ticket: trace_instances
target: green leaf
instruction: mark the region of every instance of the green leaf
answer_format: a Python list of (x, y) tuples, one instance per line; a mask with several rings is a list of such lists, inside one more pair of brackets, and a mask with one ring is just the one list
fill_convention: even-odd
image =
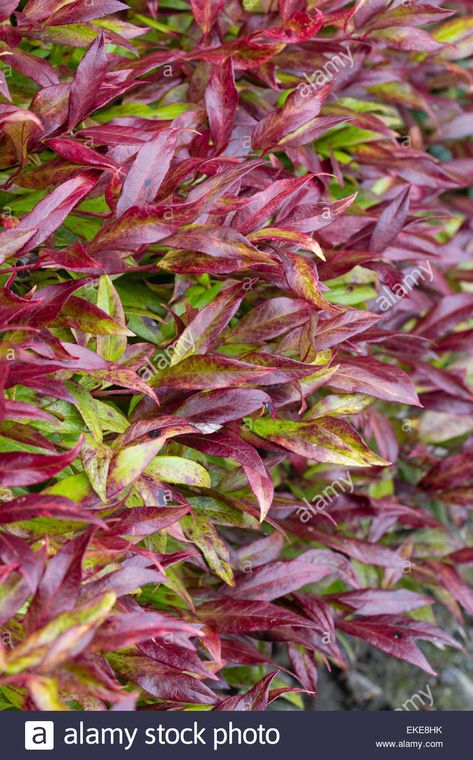
[(42, 493), (44, 493), (61, 496), (65, 496), (73, 501), (81, 503), (80, 502), (93, 493), (89, 480), (86, 474), (82, 472), (66, 477), (65, 477), (55, 484), (44, 489)]
[(312, 422), (296, 422), (289, 420), (263, 418), (252, 420), (252, 429), (254, 433), (300, 455), (305, 456), (316, 461), (351, 466), (382, 466), (390, 463), (372, 452), (352, 426), (343, 420), (329, 417), (322, 417)]
[(112, 336), (133, 336), (133, 333), (98, 307), (86, 300), (75, 296), (71, 296), (63, 307), (59, 316), (54, 323), (95, 335)]
[(200, 497), (189, 497), (189, 501), (192, 505), (193, 513), (197, 515), (202, 515), (211, 520), (214, 524), (259, 530), (259, 523), (257, 519), (251, 515), (227, 503), (222, 500), (211, 497)]
[(97, 409), (95, 401), (90, 392), (77, 383), (67, 383), (67, 387), (76, 402), (76, 406), (93, 437), (100, 444), (103, 438), (101, 425), (97, 413)]
[(377, 296), (377, 292), (373, 287), (367, 286), (352, 286), (349, 290), (345, 284), (344, 286), (333, 286), (326, 295), (327, 300), (332, 303), (353, 306), (370, 300)]
[(228, 547), (222, 540), (218, 534), (210, 519), (201, 515), (191, 515), (184, 517), (181, 521), (181, 525), (188, 539), (192, 541), (202, 552), (209, 567), (226, 583), (230, 586), (235, 586), (233, 574), (230, 564), (230, 559)]
[(156, 456), (146, 470), (151, 472), (164, 482), (209, 488), (211, 484), (210, 476), (206, 469), (195, 461), (175, 456)]
[(95, 405), (100, 423), (104, 431), (108, 431), (121, 434), (126, 430), (129, 425), (128, 418), (113, 405), (114, 404), (104, 402), (98, 399), (95, 399)]
[(315, 404), (303, 417), (303, 421), (306, 422), (322, 417), (329, 416), (340, 416), (357, 414), (374, 402), (374, 398), (368, 395), (355, 393), (356, 394), (332, 395), (326, 396)]
[(85, 471), (94, 490), (103, 502), (106, 503), (107, 499), (106, 493), (109, 468), (111, 459), (113, 458), (114, 452), (110, 447), (100, 442), (96, 442), (88, 440), (83, 444), (81, 451), (81, 460)]
[[(118, 293), (111, 280), (106, 274), (100, 277), (97, 295), (97, 306), (104, 312), (112, 317), (117, 322), (125, 327), (125, 313)], [(127, 348), (127, 340), (125, 335), (109, 335), (107, 336), (97, 335), (97, 353), (107, 360), (117, 362)]]
[(77, 608), (73, 611), (64, 613), (56, 617), (45, 626), (27, 637), (23, 642), (13, 649), (6, 659), (6, 673), (10, 675), (22, 672), (48, 663), (48, 667), (56, 667), (71, 656), (77, 655), (82, 648), (87, 645), (90, 639), (89, 632), (100, 625), (106, 618), (114, 605), (116, 598), (115, 593), (106, 593)]
[(162, 447), (165, 441), (163, 437), (124, 448), (112, 459), (109, 469), (108, 491), (110, 495), (122, 490), (127, 486), (134, 482), (150, 463), (153, 458)]
[(58, 679), (35, 675), (28, 680), (28, 689), (37, 709), (44, 711), (66, 711), (70, 709), (59, 699), (58, 683)]

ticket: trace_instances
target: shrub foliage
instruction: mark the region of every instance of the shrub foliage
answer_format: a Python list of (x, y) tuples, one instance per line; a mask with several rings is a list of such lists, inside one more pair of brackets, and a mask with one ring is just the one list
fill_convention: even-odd
[(1, 340), (0, 569), (0, 706), (5, 709), (262, 709), (279, 696), (302, 708), (305, 692), (316, 692), (319, 668), (349, 668), (361, 641), (431, 673), (428, 647), (462, 645), (438, 620), (442, 605), (460, 628), (463, 613), (473, 614), (473, 593), (465, 578), (473, 559), (468, 514), (473, 499), (472, 284), (471, 108), (473, 23), (467, 4), (389, 0), (159, 0), (72, 0), (0, 1)]

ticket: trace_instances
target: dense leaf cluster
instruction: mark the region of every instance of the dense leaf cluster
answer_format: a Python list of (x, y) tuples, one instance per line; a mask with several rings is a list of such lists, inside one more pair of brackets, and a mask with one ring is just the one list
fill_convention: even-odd
[(302, 707), (302, 691), (316, 692), (319, 668), (349, 668), (360, 640), (433, 673), (418, 640), (460, 648), (461, 639), (441, 630), (437, 617), (442, 604), (460, 628), (463, 613), (473, 614), (473, 593), (465, 578), (473, 559), (468, 513), (473, 501), (473, 258), (471, 172), (473, 19), (466, 2), (398, 0), (159, 0), (72, 0), (0, 0), (0, 316), (1, 421), (0, 438), (0, 707), (6, 709), (263, 709), (279, 695)]

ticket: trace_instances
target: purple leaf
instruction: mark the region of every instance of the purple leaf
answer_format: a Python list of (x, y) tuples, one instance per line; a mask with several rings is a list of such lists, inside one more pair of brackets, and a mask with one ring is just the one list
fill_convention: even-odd
[(105, 528), (104, 522), (94, 514), (83, 509), (79, 509), (75, 503), (66, 498), (62, 497), (44, 494), (29, 494), (12, 500), (0, 506), (0, 523), (26, 522), (38, 518), (50, 518), (61, 520), (94, 524)]
[(410, 189), (408, 186), (398, 194), (387, 206), (382, 212), (376, 224), (371, 237), (370, 250), (377, 252), (381, 252), (389, 245), (396, 240), (397, 236), (402, 230), (406, 221), (409, 208), (409, 197)]
[(179, 132), (175, 129), (162, 129), (156, 135), (142, 145), (137, 154), (123, 184), (122, 191), (117, 203), (116, 212), (118, 217), (122, 216), (124, 212), (134, 206), (144, 205), (153, 201), (170, 166), (174, 153)]
[(218, 601), (209, 602), (200, 606), (197, 610), (197, 619), (207, 625), (215, 626), (218, 631), (232, 634), (247, 633), (266, 630), (281, 626), (310, 626), (310, 622), (303, 617), (289, 611), (270, 602), (226, 599)]
[(91, 539), (92, 533), (88, 531), (65, 544), (61, 550), (50, 560), (45, 570), (27, 613), (25, 620), (26, 629), (29, 633), (42, 627), (59, 614), (68, 611), (73, 610), (79, 595), (82, 576), (82, 563), (86, 549)]
[(358, 358), (350, 357), (348, 362), (344, 360), (340, 363), (335, 373), (330, 377), (328, 384), (332, 387), (351, 393), (363, 393), (387, 400), (414, 406), (421, 406), (412, 381), (407, 374), (396, 366), (368, 357)]
[[(100, 33), (84, 55), (77, 69), (71, 86), (69, 102), (67, 129), (72, 129), (87, 116), (93, 105), (96, 97), (96, 89), (93, 85), (94, 82), (102, 82), (107, 71), (107, 57), (105, 46), (104, 32)], [(120, 7), (122, 3), (114, 3)], [(57, 23), (64, 23), (60, 19)]]
[[(330, 94), (331, 84), (326, 84), (319, 88), (308, 97), (299, 88), (290, 94), (285, 103), (280, 109), (271, 112), (260, 121), (254, 130), (252, 136), (252, 144), (254, 149), (266, 150), (277, 147), (296, 147), (309, 143), (318, 134), (319, 124), (318, 119), (322, 105)], [(302, 85), (306, 87), (310, 85)]]
[(208, 84), (205, 93), (205, 101), (211, 133), (216, 153), (220, 152), (226, 147), (231, 136), (238, 102), (238, 94), (235, 84), (232, 61), (230, 57), (211, 72)]
[(51, 455), (9, 452), (0, 454), (0, 485), (11, 486), (24, 486), (42, 482), (53, 476), (75, 460), (81, 448), (82, 440), (79, 440), (76, 446), (71, 450), (63, 454)]
[(37, 229), (36, 233), (26, 241), (20, 252), (26, 252), (31, 250), (49, 237), (63, 222), (71, 211), (82, 199), (86, 197), (95, 186), (99, 177), (93, 172), (84, 172), (62, 184), (38, 202), (32, 211), (22, 218), (15, 230), (30, 232), (33, 228)]
[(224, 0), (191, 0), (192, 11), (199, 26), (204, 34), (208, 34), (208, 33), (222, 11), (224, 7)]
[(266, 404), (271, 404), (271, 399), (268, 394), (260, 390), (248, 388), (229, 388), (198, 393), (191, 396), (178, 407), (175, 414), (193, 423), (200, 422), (211, 424), (221, 424), (247, 416), (260, 409)]
[(330, 573), (332, 569), (298, 560), (293, 560), (289, 562), (276, 562), (270, 563), (256, 569), (249, 575), (245, 577), (244, 573), (236, 579), (236, 586), (233, 595), (237, 598), (265, 601), (271, 601), (290, 592), (295, 591), (305, 585), (317, 582)]
[(109, 654), (108, 660), (112, 667), (119, 676), (126, 679), (139, 686), (151, 695), (161, 700), (168, 700), (173, 702), (212, 705), (217, 701), (216, 695), (201, 681), (163, 664), (141, 655)]
[(259, 681), (246, 693), (230, 697), (216, 704), (213, 709), (217, 711), (261, 711), (267, 708), (269, 697), (269, 689), (271, 682), (279, 671), (275, 671), (263, 677), (264, 678)]

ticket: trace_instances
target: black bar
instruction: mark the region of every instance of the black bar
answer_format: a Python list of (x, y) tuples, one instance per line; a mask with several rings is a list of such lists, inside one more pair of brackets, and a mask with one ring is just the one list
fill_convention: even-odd
[[(254, 760), (297, 760), (295, 753), (303, 752), (307, 760), (324, 757), (333, 760), (400, 758), (420, 757), (447, 758), (470, 756), (471, 713), (465, 712), (251, 712), (175, 712), (148, 712), (0, 712), (0, 729), (2, 740), (2, 757), (17, 760), (35, 757), (25, 746), (25, 725), (30, 741), (41, 746), (48, 736), (40, 727), (25, 724), (52, 721), (54, 733), (54, 749), (49, 750), (48, 759), (73, 760), (78, 758), (107, 760), (115, 758), (154, 758), (204, 760), (215, 758)], [(376, 742), (395, 742), (396, 746), (376, 746)]]

